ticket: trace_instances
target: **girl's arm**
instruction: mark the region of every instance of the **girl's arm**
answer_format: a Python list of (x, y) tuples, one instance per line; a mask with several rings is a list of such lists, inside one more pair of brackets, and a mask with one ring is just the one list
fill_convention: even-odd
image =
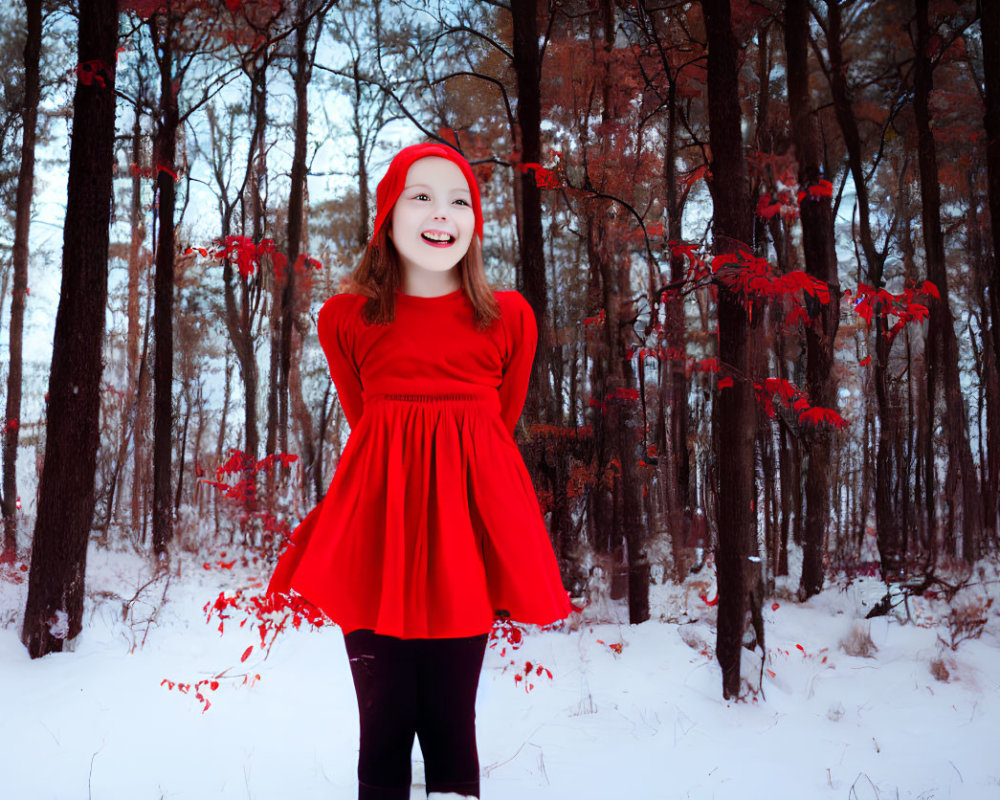
[(321, 345), (328, 361), (330, 372), (344, 413), (351, 428), (355, 428), (363, 413), (363, 405), (362, 386), (358, 367), (353, 356), (351, 344), (354, 338), (349, 335), (346, 316), (351, 299), (349, 295), (342, 294), (331, 297), (323, 306), (318, 316), (318, 333)]
[(523, 410), (537, 345), (538, 334), (535, 314), (529, 303), (519, 292), (510, 291), (507, 305), (501, 309), (507, 343), (507, 357), (499, 390), (502, 420), (512, 435)]

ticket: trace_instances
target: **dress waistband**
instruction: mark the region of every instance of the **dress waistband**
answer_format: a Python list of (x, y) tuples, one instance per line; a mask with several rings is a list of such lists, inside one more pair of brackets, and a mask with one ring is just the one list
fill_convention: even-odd
[(490, 387), (482, 386), (463, 391), (453, 392), (383, 392), (365, 393), (364, 402), (390, 401), (426, 403), (451, 402), (485, 402), (498, 404), (499, 398), (497, 390)]

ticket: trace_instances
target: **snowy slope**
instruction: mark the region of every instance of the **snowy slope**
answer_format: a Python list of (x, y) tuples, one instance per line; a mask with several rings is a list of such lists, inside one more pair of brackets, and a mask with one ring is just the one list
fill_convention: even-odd
[[(483, 800), (743, 798), (873, 798), (1000, 798), (1000, 603), (994, 603), (984, 635), (951, 651), (939, 642), (948, 608), (943, 601), (918, 598), (909, 603), (915, 620), (904, 625), (894, 615), (864, 623), (863, 616), (884, 590), (873, 578), (833, 586), (804, 605), (781, 599), (766, 611), (767, 662), (762, 695), (739, 703), (722, 701), (720, 672), (714, 658), (714, 611), (698, 595), (715, 589), (698, 584), (653, 586), (653, 620), (631, 627), (618, 604), (602, 604), (603, 619), (543, 632), (531, 627), (520, 650), (488, 649), (476, 707)], [(140, 591), (123, 621), (123, 605), (150, 579), (149, 567), (138, 556), (90, 549), (85, 630), (73, 651), (30, 662), (17, 637), (26, 573), (6, 568), (0, 591), (0, 680), (7, 689), (0, 724), (1, 798), (110, 800), (235, 798), (316, 800), (356, 797), (357, 707), (341, 633), (336, 627), (282, 633), (265, 661), (257, 648), (241, 664), (243, 650), (260, 642), (255, 632), (229, 622), (222, 637), (201, 608), (223, 589), (247, 585), (253, 569), (201, 569), (202, 561), (183, 556), (167, 587), (162, 579)], [(206, 712), (194, 696), (161, 686), (162, 679), (192, 683), (226, 670)], [(877, 647), (869, 657), (847, 655), (839, 644), (857, 627)], [(989, 566), (967, 597), (997, 594), (997, 567)], [(513, 675), (528, 661), (551, 669), (553, 678), (534, 674), (530, 692)], [(413, 798), (425, 797), (419, 747), (415, 745)], [(760, 661), (747, 652), (748, 675)], [(261, 677), (244, 686), (243, 675)]]

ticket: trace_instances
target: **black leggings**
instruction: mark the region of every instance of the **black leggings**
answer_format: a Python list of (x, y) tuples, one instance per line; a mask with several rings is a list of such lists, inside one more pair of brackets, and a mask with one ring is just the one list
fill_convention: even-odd
[(405, 639), (376, 634), (368, 628), (345, 633), (345, 643), (358, 699), (360, 723), (359, 800), (410, 800), (411, 754), (415, 732), (424, 757), (427, 792), (452, 792), (479, 797), (479, 767), (475, 730), (475, 702), (479, 678), (489, 633), (463, 638)]

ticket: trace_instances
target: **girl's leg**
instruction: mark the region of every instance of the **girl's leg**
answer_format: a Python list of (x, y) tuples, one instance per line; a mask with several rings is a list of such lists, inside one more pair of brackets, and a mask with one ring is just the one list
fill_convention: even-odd
[(475, 728), (475, 703), (481, 669), (489, 633), (471, 637), (415, 640), (419, 642), (417, 733), (424, 758), (427, 791), (479, 796), (479, 766)]
[(411, 755), (416, 724), (417, 696), (416, 673), (412, 645), (409, 641), (377, 634), (367, 628), (345, 634), (345, 643), (358, 699), (360, 726), (360, 740), (358, 770), (359, 786), (359, 800), (409, 800), (411, 785)]

